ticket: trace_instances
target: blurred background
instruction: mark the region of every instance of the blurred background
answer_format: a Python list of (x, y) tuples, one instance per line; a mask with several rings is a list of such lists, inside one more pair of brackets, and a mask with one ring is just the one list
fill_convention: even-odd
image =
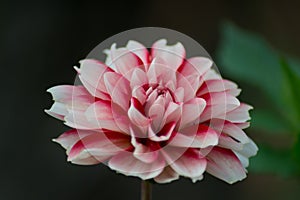
[(300, 158), (299, 125), (300, 80), (299, 76), (300, 66), (296, 57), (300, 57), (300, 11), (300, 1), (281, 1), (261, 0), (243, 1), (233, 0), (223, 1), (219, 0), (201, 1), (197, 0), (173, 1), (154, 0), (150, 1), (99, 1), (95, 2), (50, 0), (38, 1), (11, 1), (0, 0), (0, 25), (1, 92), (0, 187), (0, 200), (65, 199), (79, 200), (118, 199), (139, 199), (140, 182), (137, 178), (126, 177), (111, 171), (105, 165), (91, 166), (77, 166), (66, 162), (64, 149), (50, 141), (68, 129), (62, 123), (46, 115), (43, 110), (50, 107), (52, 103), (50, 94), (46, 93), (46, 89), (52, 86), (62, 84), (73, 84), (75, 73), (72, 67), (98, 44), (107, 38), (122, 31), (137, 27), (156, 26), (174, 29), (190, 36), (200, 43), (212, 56), (224, 77), (236, 81), (243, 90), (240, 99), (254, 105), (257, 111), (253, 110), (253, 127), (246, 131), (258, 144), (261, 150), (256, 158), (251, 159), (248, 178), (233, 185), (229, 185), (206, 174), (204, 180), (195, 184), (184, 178), (170, 184), (153, 186), (153, 199), (190, 199), (194, 198), (223, 199), (300, 199), (299, 162)]

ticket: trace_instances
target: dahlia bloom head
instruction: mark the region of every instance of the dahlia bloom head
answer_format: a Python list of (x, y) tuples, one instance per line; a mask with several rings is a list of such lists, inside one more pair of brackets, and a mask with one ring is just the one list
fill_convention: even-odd
[(244, 179), (246, 175), (249, 158), (257, 153), (257, 145), (242, 131), (249, 126), (249, 111), (252, 107), (240, 102), (236, 97), (241, 92), (235, 83), (224, 79), (212, 68), (213, 64), (212, 60), (206, 57), (197, 57), (187, 58), (184, 46), (180, 43), (173, 45), (168, 45), (165, 38), (157, 41), (148, 49), (137, 41), (129, 41), (125, 47), (117, 48), (115, 43), (105, 51), (107, 61), (103, 62), (93, 59), (85, 59), (80, 62), (80, 68), (75, 67), (82, 85), (62, 85), (53, 87), (48, 90), (52, 95), (55, 102), (50, 109), (45, 111), (50, 115), (61, 120), (72, 129), (64, 133), (54, 140), (67, 150), (68, 161), (81, 165), (91, 165), (101, 163), (105, 163), (112, 169), (125, 175), (138, 177), (144, 180), (151, 179), (159, 183), (167, 183), (177, 179), (181, 176), (190, 178), (194, 182), (202, 179), (205, 172), (225, 181), (231, 183)]

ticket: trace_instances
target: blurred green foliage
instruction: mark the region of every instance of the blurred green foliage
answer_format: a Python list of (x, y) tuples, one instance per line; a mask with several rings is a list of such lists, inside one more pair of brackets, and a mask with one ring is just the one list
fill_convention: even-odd
[[(254, 109), (251, 114), (252, 118), (251, 122), (254, 135), (262, 138), (258, 144), (259, 148), (258, 155), (251, 159), (251, 163), (249, 169), (253, 171), (267, 173), (274, 173), (285, 176), (300, 175), (300, 61), (277, 51), (273, 48), (259, 35), (243, 30), (228, 22), (222, 24), (221, 33), (221, 42), (217, 52), (217, 63), (224, 74), (229, 77), (239, 82), (247, 84), (254, 90), (247, 93), (252, 95), (252, 101), (247, 103), (254, 105)], [(291, 144), (287, 145), (272, 145), (269, 141), (275, 141), (285, 143), (282, 139), (283, 136), (291, 140)], [(263, 106), (260, 102), (264, 102)], [(265, 137), (260, 136), (265, 135)]]

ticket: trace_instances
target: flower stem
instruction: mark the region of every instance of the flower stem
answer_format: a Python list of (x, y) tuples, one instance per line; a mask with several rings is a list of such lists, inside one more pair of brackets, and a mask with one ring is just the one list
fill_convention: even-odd
[(150, 182), (146, 180), (142, 180), (141, 187), (141, 200), (151, 200), (152, 186)]

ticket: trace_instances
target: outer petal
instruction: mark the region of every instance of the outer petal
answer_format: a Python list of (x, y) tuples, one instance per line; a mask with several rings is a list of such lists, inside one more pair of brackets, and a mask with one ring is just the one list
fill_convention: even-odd
[(234, 96), (236, 96), (239, 94), (241, 90), (236, 87), (238, 86), (234, 83), (230, 81), (222, 79), (221, 80), (215, 79), (217, 80), (208, 80), (204, 82), (198, 90), (197, 92), (197, 96), (200, 96), (206, 94), (206, 93), (221, 92), (225, 91), (225, 92)]
[[(106, 134), (99, 132), (87, 136), (79, 140), (72, 148), (69, 153), (68, 157), (68, 161), (71, 161), (72, 163), (84, 165), (96, 164), (104, 161), (116, 154), (124, 151), (130, 147), (130, 142), (129, 137), (115, 132), (110, 132), (110, 134)], [(86, 162), (88, 158), (89, 161), (94, 161), (94, 163)]]
[(168, 147), (164, 149), (164, 156), (171, 168), (180, 175), (187, 177), (194, 178), (196, 178), (201, 177), (204, 172), (206, 168), (206, 159), (202, 157), (198, 150), (190, 148), (191, 149), (184, 149)]
[(158, 183), (168, 183), (173, 181), (179, 179), (179, 177), (178, 173), (175, 172), (172, 168), (168, 166), (169, 167), (165, 167), (161, 174), (160, 174), (156, 177), (153, 179)]
[(145, 67), (147, 67), (147, 66), (149, 62), (149, 52), (145, 46), (138, 42), (137, 41), (129, 40), (126, 47), (127, 49), (137, 55), (142, 61)]
[(208, 155), (207, 172), (231, 184), (246, 178), (246, 174), (245, 170), (240, 161), (234, 153), (230, 150), (225, 149), (217, 147), (214, 147)]
[(80, 69), (76, 68), (74, 68), (78, 71), (80, 80), (88, 91), (94, 96), (102, 99), (105, 94), (102, 93), (107, 93), (106, 86), (105, 88), (104, 81), (104, 74), (107, 72), (111, 72), (112, 70), (103, 63), (99, 61), (91, 59), (84, 59), (86, 60), (81, 60), (80, 63), (81, 64)]
[(77, 129), (88, 130), (98, 129), (100, 127), (96, 124), (94, 124), (89, 121), (86, 117), (85, 113), (81, 111), (70, 111), (64, 118), (65, 124), (70, 127)]
[(253, 109), (253, 107), (249, 105), (242, 103), (241, 103), (239, 107), (235, 109), (230, 112), (226, 113), (227, 114), (219, 117), (224, 118), (229, 121), (235, 123), (242, 123), (247, 121), (251, 119), (249, 114), (249, 110)]
[(114, 44), (111, 49), (111, 55), (112, 61), (116, 67), (116, 70), (125, 77), (129, 80), (130, 80), (134, 69), (138, 67), (143, 68), (144, 68), (143, 62), (141, 60), (137, 55), (131, 52), (125, 48), (120, 48), (116, 49), (116, 45)]
[(200, 116), (200, 122), (202, 122), (215, 118), (220, 118), (222, 119), (228, 116), (226, 114), (240, 106), (240, 104), (239, 100), (235, 97), (231, 95), (224, 92), (220, 92), (222, 93), (210, 93), (202, 96), (202, 98), (206, 100), (207, 106)]
[(61, 134), (58, 138), (51, 140), (58, 143), (64, 148), (67, 150), (67, 155), (74, 144), (75, 144), (81, 139), (87, 136), (95, 133), (95, 131), (93, 131), (72, 129), (68, 131), (67, 131), (62, 134)]
[(137, 176), (144, 180), (153, 178), (159, 175), (163, 170), (165, 166), (165, 161), (159, 155), (158, 157), (154, 162), (150, 163), (146, 163), (141, 161), (133, 156), (133, 154), (128, 152), (122, 152), (110, 159), (109, 163), (109, 167), (112, 169), (122, 173), (129, 176)]
[[(133, 155), (138, 159), (146, 163), (151, 163), (155, 161), (158, 158), (159, 154), (159, 150), (158, 152), (159, 147), (157, 143), (154, 143), (144, 138), (136, 138), (134, 131), (131, 128), (131, 142), (134, 147)], [(139, 140), (144, 140), (144, 139), (146, 140), (146, 144), (143, 144), (138, 141)]]
[(182, 64), (184, 59), (185, 59), (185, 50), (182, 44), (179, 42), (172, 46), (168, 46), (167, 44), (167, 40), (165, 39), (161, 39), (154, 43), (151, 49), (151, 52), (152, 58), (159, 57), (165, 60), (169, 67), (170, 67), (174, 70), (178, 70), (176, 69)]
[(195, 126), (192, 126), (179, 131), (172, 139), (169, 144), (169, 145), (173, 146), (190, 148), (205, 148), (210, 146), (214, 146), (218, 144), (218, 140), (219, 136), (213, 129), (205, 125), (199, 125)]
[(193, 75), (201, 76), (205, 73), (212, 67), (213, 63), (209, 58), (203, 57), (193, 57), (188, 59), (180, 66), (180, 67), (178, 70), (179, 73), (186, 77)]
[(61, 86), (56, 86), (49, 89), (47, 91), (51, 93), (55, 102), (49, 110), (45, 110), (46, 113), (52, 116), (61, 120), (63, 120), (66, 115), (68, 115), (69, 111), (84, 111), (93, 101), (94, 103), (94, 97), (91, 96), (86, 89), (82, 86), (60, 85)]
[(244, 144), (249, 142), (249, 139), (245, 132), (239, 127), (238, 126), (234, 124), (229, 122), (225, 122), (222, 120), (212, 120), (211, 123), (215, 130), (216, 130), (219, 132), (225, 133), (226, 134), (230, 136), (236, 140)]

